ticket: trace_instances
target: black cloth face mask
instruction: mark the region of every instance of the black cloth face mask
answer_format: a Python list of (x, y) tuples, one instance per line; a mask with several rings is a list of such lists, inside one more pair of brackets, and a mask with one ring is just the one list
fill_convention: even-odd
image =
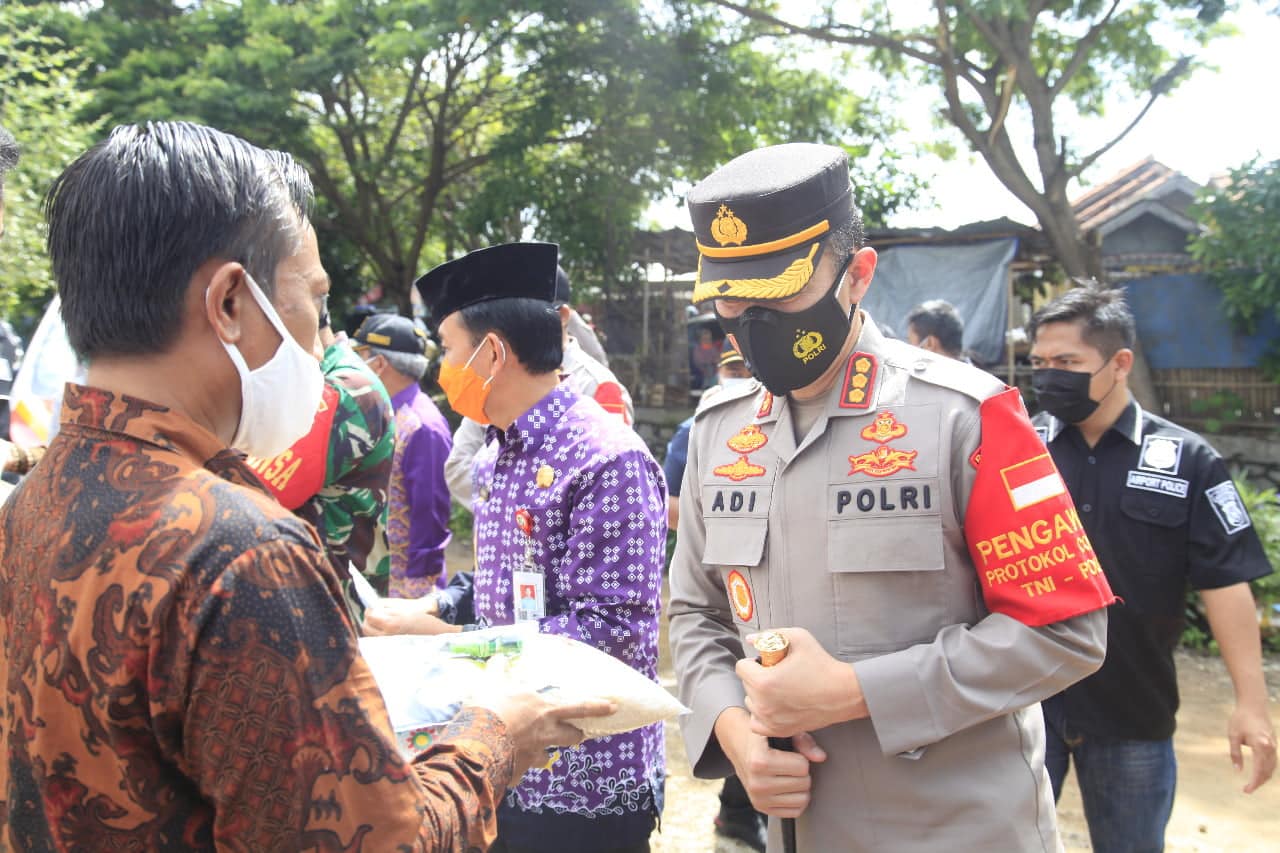
[(722, 329), (733, 335), (751, 371), (772, 394), (781, 396), (815, 382), (835, 361), (849, 333), (856, 302), (845, 312), (839, 304), (837, 297), (852, 256), (841, 267), (827, 293), (814, 305), (797, 312), (783, 312), (757, 305), (748, 308), (736, 318), (728, 318), (716, 311)]
[(1096, 373), (1072, 371), (1054, 368), (1042, 368), (1032, 371), (1032, 385), (1040, 405), (1044, 410), (1066, 423), (1077, 424), (1087, 419), (1097, 410), (1101, 402), (1090, 398), (1090, 382), (1095, 375), (1108, 365), (1104, 364)]

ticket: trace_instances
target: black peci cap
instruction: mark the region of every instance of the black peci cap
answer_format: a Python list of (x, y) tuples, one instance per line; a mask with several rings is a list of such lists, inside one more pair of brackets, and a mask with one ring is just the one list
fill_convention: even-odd
[(530, 298), (553, 302), (556, 294), (557, 264), (559, 253), (556, 243), (506, 243), (474, 251), (464, 256), (437, 266), (416, 280), (415, 285), (428, 309), (433, 323), (437, 324), (450, 314), (462, 308), (485, 301), (508, 298)]

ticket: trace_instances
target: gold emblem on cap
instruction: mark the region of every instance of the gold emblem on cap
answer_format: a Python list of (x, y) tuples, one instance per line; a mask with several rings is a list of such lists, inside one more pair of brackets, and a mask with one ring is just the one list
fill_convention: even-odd
[(797, 333), (796, 340), (793, 346), (793, 355), (799, 360), (806, 364), (816, 357), (826, 349), (823, 336), (818, 332), (806, 332), (802, 330)]
[(722, 204), (719, 208), (715, 219), (710, 227), (711, 236), (722, 246), (731, 245), (742, 245), (747, 238), (748, 231), (747, 227), (727, 206)]
[(545, 489), (549, 488), (554, 483), (555, 477), (555, 471), (551, 466), (544, 464), (538, 468), (535, 478), (536, 485), (540, 488)]

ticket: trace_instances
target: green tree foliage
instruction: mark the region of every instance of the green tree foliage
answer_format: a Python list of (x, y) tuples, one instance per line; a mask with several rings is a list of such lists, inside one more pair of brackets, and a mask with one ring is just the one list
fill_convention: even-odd
[(81, 60), (77, 52), (66, 45), (43, 25), (58, 14), (51, 4), (0, 5), (0, 123), (17, 138), (22, 153), (18, 168), (5, 178), (5, 235), (0, 248), (0, 284), (0, 315), (9, 319), (21, 330), (26, 331), (35, 323), (54, 285), (44, 248), (43, 199), (53, 180), (74, 157), (88, 147), (97, 130), (94, 124), (77, 122), (73, 118), (89, 99), (75, 87)]
[(790, 68), (751, 47), (742, 26), (720, 38), (710, 11), (693, 3), (663, 6), (631, 0), (540, 0), (516, 5), (490, 0), (318, 0), (302, 3), (243, 0), (239, 3), (108, 0), (85, 14), (81, 35), (93, 59), (94, 114), (116, 122), (189, 117), (299, 156), (313, 175), (322, 202), (315, 222), (339, 291), (379, 286), (406, 311), (413, 278), (431, 263), (481, 244), (530, 236), (561, 242), (574, 266), (607, 286), (632, 274), (627, 244), (648, 201), (668, 191), (673, 179), (697, 174), (760, 142), (794, 137), (867, 140), (886, 152), (875, 166), (876, 206), (889, 208), (914, 191), (914, 183), (898, 180), (883, 142), (890, 128), (864, 104), (846, 99), (830, 76)]
[[(1221, 0), (963, 0), (910, 3), (882, 0), (859, 4), (828, 3), (807, 23), (778, 11), (787, 5), (766, 0), (711, 0), (780, 32), (860, 49), (884, 71), (926, 84), (939, 92), (941, 118), (957, 129), (1005, 187), (1033, 211), (1068, 276), (1100, 275), (1098, 260), (1083, 236), (1068, 199), (1068, 185), (1129, 132), (1162, 94), (1175, 87), (1196, 64), (1189, 52), (1227, 29), (1218, 23), (1227, 5)], [(1090, 149), (1079, 146), (1077, 128), (1102, 113), (1107, 101), (1134, 102), (1131, 122), (1111, 139)]]
[[(1202, 191), (1192, 212), (1208, 230), (1192, 242), (1190, 250), (1223, 294), (1225, 312), (1244, 332), (1254, 333), (1259, 320), (1268, 315), (1280, 319), (1280, 161), (1262, 162), (1256, 159), (1231, 171), (1225, 182)], [(1272, 377), (1280, 381), (1280, 341), (1274, 342), (1265, 365)]]

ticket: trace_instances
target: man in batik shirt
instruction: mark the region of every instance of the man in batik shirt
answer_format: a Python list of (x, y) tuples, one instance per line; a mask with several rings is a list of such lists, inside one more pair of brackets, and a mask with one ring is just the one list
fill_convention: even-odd
[(354, 336), (355, 349), (391, 394), (395, 415), (395, 449), (390, 481), (386, 531), (391, 561), (390, 595), (395, 598), (417, 598), (445, 585), (445, 551), (450, 539), (450, 499), (444, 478), (444, 465), (452, 444), (448, 424), (433, 401), (418, 385), (429, 368), (426, 333), (408, 318), (393, 314), (374, 314), (364, 321)]
[(511, 778), (550, 745), (579, 742), (581, 733), (559, 721), (579, 715), (527, 694), (463, 709), (432, 747), (408, 764), (396, 748), (384, 705), (341, 605), (338, 580), (314, 530), (266, 494), (242, 455), (276, 456), (309, 428), (324, 385), (312, 350), (328, 280), (319, 258), (315, 234), (264, 151), (218, 131), (182, 122), (120, 127), (67, 168), (50, 192), (48, 245), (70, 345), (89, 363), (86, 386), (69, 385), (61, 406), (61, 430), (0, 514), (0, 850), (270, 851), (335, 850), (468, 850), (487, 847), (497, 833), (493, 813)]
[[(456, 412), (488, 426), (488, 440), (497, 444), (496, 462), (485, 475), (474, 498), (476, 558), (474, 611), (483, 624), (499, 625), (535, 620), (540, 631), (571, 637), (603, 650), (656, 681), (660, 592), (665, 549), (665, 491), (660, 468), (638, 436), (618, 418), (559, 382), (562, 347), (560, 322), (553, 305), (558, 249), (552, 244), (511, 244), (480, 250), (430, 271), (416, 283), (438, 327), (443, 350), (439, 382)], [(664, 770), (662, 726), (658, 725), (588, 742), (564, 752), (547, 769), (532, 771), (509, 794), (499, 812), (499, 840), (493, 850), (511, 853), (522, 851), (644, 851), (661, 805)]]

